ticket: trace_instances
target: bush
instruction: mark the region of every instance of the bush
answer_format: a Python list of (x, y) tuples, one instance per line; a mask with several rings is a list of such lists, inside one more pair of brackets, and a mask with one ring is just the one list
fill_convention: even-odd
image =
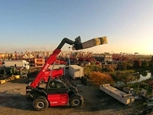
[(139, 73), (143, 76), (147, 76), (147, 72), (145, 71), (143, 71)]
[(123, 62), (122, 67), (123, 70), (126, 70), (127, 68), (127, 63), (125, 62)]
[(138, 78), (141, 76), (130, 73), (127, 73), (117, 72), (115, 76), (113, 77), (115, 81), (121, 81), (125, 83), (126, 85), (129, 81), (130, 82), (140, 79)]
[(149, 66), (149, 65), (148, 61), (144, 61), (146, 60), (142, 61), (142, 67), (146, 67)]
[(115, 70), (115, 69), (112, 65), (108, 65), (107, 68), (107, 72), (114, 72)]
[(99, 72), (103, 71), (102, 70), (102, 66), (94, 65), (87, 65), (89, 66), (85, 66), (84, 69), (84, 75), (86, 76), (90, 76), (90, 73), (94, 71)]
[(153, 87), (153, 80), (150, 79), (146, 81), (149, 85)]
[(140, 60), (134, 60), (134, 67), (137, 67), (135, 68), (139, 67), (138, 68), (141, 67), (142, 63)]
[(95, 72), (91, 72), (90, 76), (89, 77), (93, 83), (95, 83), (97, 85), (105, 84), (110, 83), (108, 84), (113, 84), (114, 82), (111, 76), (105, 73)]

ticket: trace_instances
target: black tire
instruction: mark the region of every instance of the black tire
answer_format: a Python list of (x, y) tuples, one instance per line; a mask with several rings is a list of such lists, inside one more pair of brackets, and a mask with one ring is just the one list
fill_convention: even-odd
[(70, 101), (70, 106), (72, 107), (76, 107), (74, 108), (79, 107), (82, 105), (82, 101), (79, 97), (75, 96), (71, 98)]
[(33, 101), (33, 106), (35, 110), (39, 111), (47, 109), (49, 105), (47, 100), (45, 98), (39, 97), (37, 98)]

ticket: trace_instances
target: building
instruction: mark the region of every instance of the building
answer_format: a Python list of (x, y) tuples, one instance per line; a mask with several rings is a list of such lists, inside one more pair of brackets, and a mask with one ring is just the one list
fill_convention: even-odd
[(97, 61), (104, 62), (112, 62), (113, 61), (112, 54), (104, 54), (100, 53), (102, 54), (92, 54), (92, 57), (96, 59)]

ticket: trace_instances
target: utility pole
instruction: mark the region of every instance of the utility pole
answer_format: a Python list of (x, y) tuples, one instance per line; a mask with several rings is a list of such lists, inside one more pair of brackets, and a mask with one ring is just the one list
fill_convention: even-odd
[(70, 48), (72, 47), (69, 47), (69, 66), (70, 64)]

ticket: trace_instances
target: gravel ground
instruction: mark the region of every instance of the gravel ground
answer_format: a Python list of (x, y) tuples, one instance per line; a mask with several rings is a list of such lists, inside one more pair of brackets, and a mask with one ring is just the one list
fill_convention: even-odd
[(47, 110), (43, 111), (35, 111), (32, 106), (32, 102), (31, 101), (27, 101), (25, 95), (25, 88), (27, 84), (27, 80), (24, 80), (20, 79), (14, 81), (5, 83), (0, 85), (0, 115), (94, 115), (131, 115), (139, 108), (137, 103), (132, 104), (134, 105), (126, 106), (124, 105), (118, 101), (106, 94), (99, 90), (99, 88), (90, 83), (86, 86), (82, 84), (81, 83), (79, 80), (73, 81), (72, 82), (78, 86), (78, 89), (82, 91), (81, 93), (83, 96), (85, 101), (83, 106), (79, 108), (72, 108), (68, 106), (60, 107), (49, 107)]

